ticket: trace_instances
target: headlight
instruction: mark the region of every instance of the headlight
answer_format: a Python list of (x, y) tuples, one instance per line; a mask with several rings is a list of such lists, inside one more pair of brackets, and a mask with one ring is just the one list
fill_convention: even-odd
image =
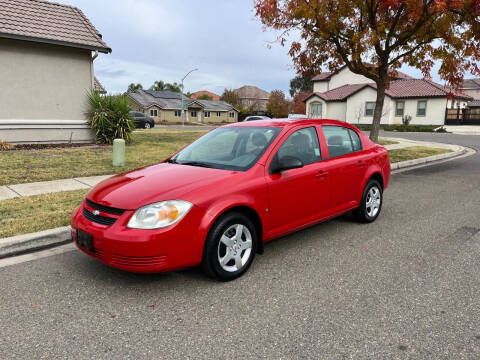
[(178, 200), (172, 200), (170, 201), (165, 201), (148, 205), (138, 209), (130, 219), (127, 225), (128, 228), (141, 229), (155, 229), (167, 227), (174, 224), (182, 219), (194, 205), (186, 201)]

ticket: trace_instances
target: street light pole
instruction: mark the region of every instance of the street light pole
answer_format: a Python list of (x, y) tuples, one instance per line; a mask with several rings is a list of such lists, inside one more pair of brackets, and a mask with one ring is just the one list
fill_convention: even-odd
[(196, 71), (199, 69), (194, 69), (190, 71), (182, 78), (181, 83), (181, 106), (182, 122), (182, 126), (185, 126), (185, 121), (184, 104), (183, 98), (184, 86), (184, 81), (187, 77), (188, 75), (194, 71)]

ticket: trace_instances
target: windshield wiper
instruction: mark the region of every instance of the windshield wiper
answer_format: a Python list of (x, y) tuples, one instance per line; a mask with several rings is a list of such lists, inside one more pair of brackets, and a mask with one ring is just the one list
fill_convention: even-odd
[(188, 161), (184, 162), (175, 162), (178, 164), (182, 165), (195, 166), (208, 168), (212, 168), (213, 166), (202, 162), (192, 161)]
[(175, 159), (171, 158), (172, 159), (167, 160), (167, 163), (176, 164), (177, 164), (177, 161)]

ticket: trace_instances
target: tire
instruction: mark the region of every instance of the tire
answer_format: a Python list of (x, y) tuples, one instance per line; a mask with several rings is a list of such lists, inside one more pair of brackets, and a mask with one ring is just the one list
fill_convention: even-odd
[(145, 121), (144, 128), (146, 129), (150, 129), (151, 127), (150, 123), (146, 122)]
[[(383, 190), (381, 185), (378, 181), (374, 179), (370, 179), (367, 183), (364, 189), (361, 201), (359, 206), (353, 213), (356, 218), (361, 222), (365, 223), (369, 223), (375, 221), (380, 214), (383, 203)], [(375, 203), (372, 203), (372, 198), (374, 199)]]
[[(226, 214), (218, 219), (214, 224), (210, 230), (205, 243), (202, 264), (203, 271), (209, 276), (221, 281), (231, 281), (241, 276), (247, 271), (254, 259), (258, 240), (255, 228), (249, 218), (240, 213), (233, 212)], [(240, 238), (237, 236), (240, 230)]]

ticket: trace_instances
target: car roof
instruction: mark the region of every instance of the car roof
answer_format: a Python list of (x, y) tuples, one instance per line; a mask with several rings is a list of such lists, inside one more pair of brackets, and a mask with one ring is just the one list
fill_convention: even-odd
[(286, 118), (284, 119), (268, 119), (258, 120), (254, 122), (241, 122), (230, 124), (224, 126), (231, 127), (291, 127), (303, 125), (335, 125), (342, 126), (354, 129), (352, 125), (344, 121), (335, 120), (331, 119), (322, 119), (300, 118)]

